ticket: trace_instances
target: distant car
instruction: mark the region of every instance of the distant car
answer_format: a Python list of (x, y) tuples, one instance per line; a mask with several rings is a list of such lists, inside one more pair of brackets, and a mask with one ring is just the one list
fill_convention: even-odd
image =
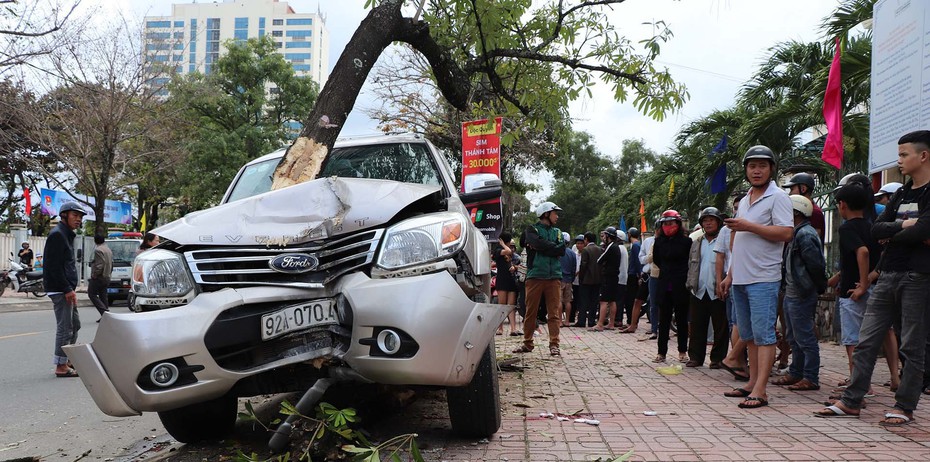
[(496, 360), (492, 340), (508, 309), (490, 302), (490, 259), (487, 241), (470, 220), (464, 204), (500, 196), (500, 180), (490, 179), (473, 184), (474, 192), (460, 195), (449, 165), (433, 145), (421, 137), (409, 135), (337, 141), (318, 179), (271, 192), (271, 176), (285, 150), (280, 150), (248, 163), (241, 169), (225, 194), (222, 205), (188, 215), (153, 231), (162, 238), (162, 245), (137, 256), (133, 269), (133, 293), (143, 313), (104, 315), (93, 343), (70, 346), (66, 350), (98, 406), (108, 415), (127, 416), (155, 410), (170, 434), (182, 442), (220, 437), (232, 430), (236, 419), (237, 397), (310, 389), (319, 379), (446, 387), (451, 424), (457, 434), (484, 437), (497, 431), (501, 420)]
[(106, 245), (110, 248), (113, 258), (113, 262), (111, 275), (107, 290), (107, 295), (108, 305), (113, 303), (116, 300), (128, 300), (131, 287), (131, 274), (132, 264), (140, 246), (142, 239), (117, 238), (115, 239), (106, 239)]

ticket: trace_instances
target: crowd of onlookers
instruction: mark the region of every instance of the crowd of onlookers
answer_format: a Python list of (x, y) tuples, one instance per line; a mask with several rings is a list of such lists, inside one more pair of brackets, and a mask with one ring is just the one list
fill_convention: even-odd
[[(842, 222), (832, 236), (839, 263), (828, 267), (824, 255), (825, 214), (811, 198), (817, 181), (810, 173), (797, 173), (781, 184), (776, 183), (777, 157), (767, 146), (754, 146), (744, 154), (743, 163), (748, 190), (733, 197), (731, 212), (713, 207), (702, 208), (691, 231), (678, 211), (666, 209), (656, 221), (653, 233), (613, 228), (571, 236), (556, 227), (561, 208), (547, 201), (535, 209), (539, 222), (521, 231), (519, 252), (511, 234), (503, 233), (491, 252), (497, 269), (496, 286), (499, 303), (516, 306), (524, 321), (521, 329), (513, 312), (509, 317), (510, 335), (523, 336), (523, 342), (513, 353), (532, 352), (535, 338), (545, 323), (550, 355), (559, 356), (559, 332), (562, 327), (583, 328), (593, 332), (641, 333), (640, 341), (656, 340), (655, 363), (668, 363), (669, 341), (675, 335), (677, 359), (687, 367), (702, 367), (707, 359), (711, 369), (724, 369), (744, 384), (724, 394), (739, 399), (739, 408), (752, 409), (769, 405), (769, 384), (800, 392), (820, 390), (820, 351), (814, 320), (819, 296), (832, 288), (836, 294), (841, 336), (849, 361), (849, 378), (833, 387), (827, 406), (813, 413), (822, 418), (857, 417), (865, 399), (875, 394), (870, 382), (879, 352), (884, 350), (896, 403), (880, 424), (894, 426), (910, 423), (920, 395), (930, 384), (930, 369), (923, 366), (930, 344), (930, 194), (930, 131), (916, 131), (900, 138), (898, 164), (906, 183), (890, 182), (874, 192), (868, 175), (847, 174), (833, 190), (833, 202)], [(648, 318), (648, 329), (640, 325), (642, 317)]]

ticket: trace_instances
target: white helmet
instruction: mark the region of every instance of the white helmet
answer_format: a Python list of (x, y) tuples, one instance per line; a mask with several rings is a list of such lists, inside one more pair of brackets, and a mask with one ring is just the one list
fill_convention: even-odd
[(895, 193), (899, 189), (904, 185), (898, 182), (891, 182), (882, 186), (878, 192), (873, 195), (876, 197), (880, 197), (887, 194), (890, 195)]
[(547, 201), (542, 203), (537, 207), (535, 212), (537, 217), (541, 217), (545, 214), (551, 211), (561, 211), (562, 209), (552, 202)]
[(811, 202), (807, 197), (800, 195), (790, 195), (793, 210), (799, 212), (804, 216), (809, 218), (812, 214), (813, 210), (813, 206)]
[(627, 241), (627, 235), (624, 231), (620, 230), (616, 230), (616, 234), (618, 241), (624, 242)]
[(562, 237), (564, 242), (568, 242), (571, 240), (570, 235), (568, 232), (562, 232)]

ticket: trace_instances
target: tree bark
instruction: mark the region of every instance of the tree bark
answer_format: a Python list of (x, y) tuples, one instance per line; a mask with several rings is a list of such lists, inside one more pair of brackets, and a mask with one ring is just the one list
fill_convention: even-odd
[(272, 189), (278, 189), (313, 179), (324, 169), (327, 158), (374, 64), (388, 45), (395, 41), (406, 42), (425, 55), (432, 67), (443, 96), (455, 107), (463, 110), (467, 107), (470, 88), (467, 74), (452, 60), (447, 51), (433, 40), (426, 23), (402, 17), (401, 12), (402, 0), (387, 0), (374, 7), (353, 35), (337, 62), (299, 136), (291, 146), (275, 171)]

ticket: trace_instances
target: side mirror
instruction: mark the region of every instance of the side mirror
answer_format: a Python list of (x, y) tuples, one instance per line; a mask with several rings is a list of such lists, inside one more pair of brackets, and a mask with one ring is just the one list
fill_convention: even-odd
[(467, 176), (464, 180), (465, 192), (460, 194), (460, 198), (464, 204), (470, 204), (500, 197), (502, 194), (502, 182), (495, 174), (487, 173), (480, 173)]

